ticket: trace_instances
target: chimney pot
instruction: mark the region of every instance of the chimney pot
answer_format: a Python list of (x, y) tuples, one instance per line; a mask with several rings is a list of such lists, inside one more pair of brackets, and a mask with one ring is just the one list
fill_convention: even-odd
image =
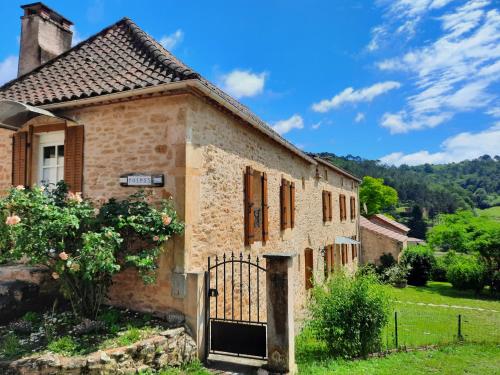
[(25, 74), (66, 51), (71, 47), (73, 32), (70, 30), (73, 23), (41, 2), (20, 6), (24, 10), (24, 14), (21, 18), (21, 41), (18, 72), (18, 76)]

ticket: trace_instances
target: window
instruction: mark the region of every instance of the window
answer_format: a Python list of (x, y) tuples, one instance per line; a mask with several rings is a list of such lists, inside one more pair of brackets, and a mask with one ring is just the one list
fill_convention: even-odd
[(334, 272), (334, 246), (332, 243), (331, 245), (327, 245), (324, 250), (325, 250), (324, 256), (325, 270), (325, 277), (328, 277), (330, 273)]
[(45, 133), (40, 136), (38, 157), (39, 161), (38, 178), (38, 183), (41, 185), (46, 185), (55, 186), (59, 181), (64, 179), (64, 132), (52, 132), (50, 133)]
[(253, 170), (253, 167), (247, 167), (245, 175), (245, 244), (249, 245), (257, 241), (262, 241), (264, 244), (268, 239), (268, 211), (267, 174)]
[(282, 179), (280, 190), (280, 197), (281, 219), (281, 229), (284, 230), (288, 228), (294, 228), (295, 220), (295, 186), (294, 182), (290, 182), (285, 179)]
[(350, 216), (351, 220), (354, 220), (356, 217), (356, 206), (355, 197), (351, 197), (350, 200)]
[(306, 290), (311, 289), (313, 286), (313, 250), (311, 249), (306, 249), (304, 254), (305, 256), (305, 287)]
[(357, 245), (353, 244), (351, 245), (352, 259), (354, 260), (357, 256)]
[(339, 196), (340, 220), (341, 221), (342, 221), (347, 219), (346, 206), (346, 199), (345, 195), (341, 194)]
[(344, 265), (348, 263), (348, 261), (347, 244), (342, 244), (341, 247), (341, 251), (342, 265)]
[(325, 222), (329, 221), (332, 221), (332, 193), (328, 191), (323, 191), (322, 197), (323, 203), (323, 221)]

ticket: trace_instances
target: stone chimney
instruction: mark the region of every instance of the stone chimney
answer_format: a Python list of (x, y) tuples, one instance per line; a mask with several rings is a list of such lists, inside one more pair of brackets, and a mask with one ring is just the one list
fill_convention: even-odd
[(18, 70), (18, 77), (36, 68), (42, 64), (68, 50), (71, 46), (73, 33), (70, 29), (73, 23), (40, 2), (20, 6), (24, 10), (24, 14), (21, 18), (21, 31), (20, 52)]

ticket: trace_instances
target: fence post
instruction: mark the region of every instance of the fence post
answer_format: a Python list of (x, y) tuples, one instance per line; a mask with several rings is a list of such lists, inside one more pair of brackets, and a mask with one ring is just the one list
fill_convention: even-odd
[(395, 322), (395, 344), (397, 350), (399, 348), (398, 341), (398, 318), (397, 311), (395, 311), (395, 316), (394, 314)]
[(462, 318), (460, 313), (458, 316), (458, 340), (463, 340), (462, 331)]

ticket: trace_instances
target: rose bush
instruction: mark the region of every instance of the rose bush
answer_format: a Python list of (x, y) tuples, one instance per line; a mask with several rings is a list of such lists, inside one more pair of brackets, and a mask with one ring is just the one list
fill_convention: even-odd
[(178, 219), (171, 201), (163, 201), (156, 205), (150, 204), (148, 195), (143, 192), (139, 192), (122, 201), (112, 199), (98, 207), (91, 201), (83, 198), (81, 194), (68, 192), (64, 183), (59, 183), (55, 189), (50, 191), (41, 186), (28, 189), (21, 187), (13, 188), (5, 198), (0, 199), (0, 218), (4, 219), (0, 224), (0, 232), (4, 237), (0, 243), (0, 259), (14, 261), (25, 259), (31, 264), (41, 264), (49, 267), (52, 276), (60, 285), (63, 295), (69, 299), (75, 313), (80, 316), (94, 319), (98, 312), (108, 289), (112, 282), (112, 276), (124, 267), (136, 267), (145, 282), (149, 283), (154, 282), (158, 259), (165, 243), (170, 237), (183, 231), (183, 225)]

